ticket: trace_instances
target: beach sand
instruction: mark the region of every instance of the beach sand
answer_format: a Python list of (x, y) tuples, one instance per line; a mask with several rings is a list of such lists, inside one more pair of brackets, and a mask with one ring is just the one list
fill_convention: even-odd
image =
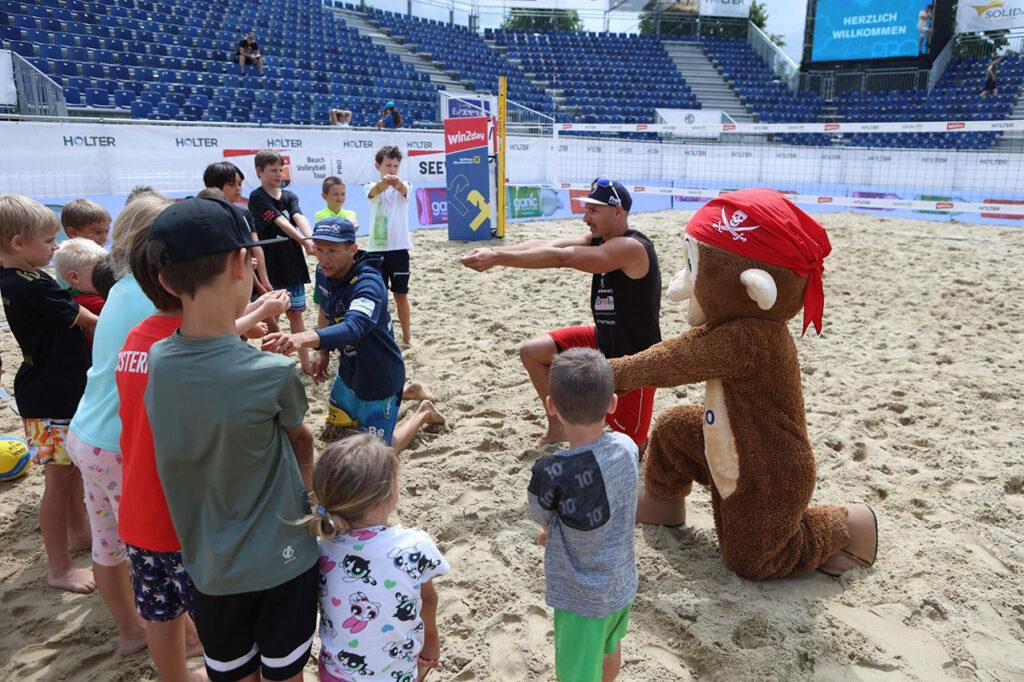
[[(810, 436), (818, 462), (817, 502), (868, 501), (880, 515), (881, 545), (877, 566), (836, 579), (819, 574), (761, 584), (743, 580), (727, 571), (718, 552), (707, 490), (697, 489), (689, 499), (689, 528), (636, 527), (640, 585), (629, 634), (623, 642), (622, 681), (705, 679), (935, 680), (945, 678), (1024, 679), (1024, 413), (1021, 400), (1024, 375), (1024, 231), (835, 214), (821, 217), (834, 243), (825, 271), (825, 334), (798, 339)], [(554, 327), (588, 322), (589, 277), (580, 273), (499, 269), (482, 275), (460, 267), (456, 257), (470, 248), (434, 231), (414, 233), (412, 304), (417, 347), (405, 353), (409, 375), (434, 391), (450, 425), (440, 432), (424, 432), (403, 455), (400, 522), (428, 530), (446, 555), (453, 571), (437, 582), (444, 667), (429, 680), (553, 680), (552, 624), (543, 596), (543, 552), (524, 504), (531, 463), (544, 452), (531, 446), (544, 427), (542, 411), (517, 355), (518, 343)], [(10, 680), (134, 680), (155, 678), (148, 656), (118, 657), (114, 629), (100, 597), (57, 592), (44, 586), (45, 559), (36, 522), (43, 475), (36, 471), (0, 489), (0, 678)], [(682, 265), (681, 234), (688, 212), (635, 215), (631, 225), (653, 237), (661, 255), (664, 285)], [(509, 242), (580, 232), (582, 222), (512, 224)], [(657, 409), (703, 399), (701, 385), (658, 391)], [(319, 433), (326, 408), (327, 387), (310, 387), (307, 423)], [(0, 331), (6, 369), (2, 385), (11, 390), (19, 353), (9, 329)], [(664, 300), (662, 327), (666, 337), (685, 330), (685, 307)], [(19, 418), (7, 407), (0, 409), (0, 432), (20, 434)]]

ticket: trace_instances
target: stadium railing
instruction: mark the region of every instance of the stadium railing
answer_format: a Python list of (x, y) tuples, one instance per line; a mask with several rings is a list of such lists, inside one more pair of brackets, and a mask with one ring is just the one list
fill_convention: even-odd
[(17, 112), (24, 115), (49, 116), (67, 116), (67, 105), (63, 90), (60, 86), (20, 55), (11, 51), (14, 78), (18, 99)]
[(771, 67), (774, 72), (793, 92), (799, 88), (800, 80), (800, 66), (778, 46), (759, 28), (751, 22), (748, 22), (748, 42), (756, 54)]

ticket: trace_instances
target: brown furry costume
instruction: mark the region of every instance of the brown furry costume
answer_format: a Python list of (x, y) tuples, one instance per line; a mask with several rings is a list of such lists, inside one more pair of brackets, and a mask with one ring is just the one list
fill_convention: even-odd
[[(690, 304), (704, 313), (704, 323), (677, 337), (662, 342), (637, 355), (612, 360), (618, 392), (645, 386), (669, 387), (706, 381), (705, 405), (672, 407), (657, 418), (645, 456), (644, 475), (646, 488), (658, 498), (684, 499), (694, 481), (711, 488), (715, 524), (725, 564), (740, 576), (756, 580), (785, 577), (815, 570), (848, 544), (847, 509), (837, 506), (808, 507), (815, 485), (815, 461), (807, 435), (798, 356), (786, 323), (803, 308), (806, 280), (788, 270), (717, 249), (694, 239), (689, 247), (696, 263)], [(755, 268), (774, 279), (777, 295), (767, 311), (756, 303), (740, 275)]]

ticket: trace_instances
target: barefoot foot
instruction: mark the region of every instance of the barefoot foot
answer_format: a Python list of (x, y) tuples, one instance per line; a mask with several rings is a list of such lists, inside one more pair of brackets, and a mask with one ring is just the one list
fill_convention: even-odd
[(92, 544), (92, 538), (91, 533), (87, 531), (83, 534), (79, 532), (69, 536), (68, 547), (70, 553), (74, 555), (83, 552), (91, 550)]
[(137, 633), (126, 637), (119, 635), (118, 648), (118, 654), (122, 656), (129, 656), (137, 653), (147, 648), (148, 645), (144, 629)]
[(645, 486), (641, 486), (638, 498), (636, 521), (639, 523), (652, 525), (671, 526), (679, 526), (685, 524), (686, 515), (685, 510), (685, 498), (663, 498), (653, 495)]
[(432, 425), (442, 425), (446, 423), (446, 418), (438, 411), (430, 400), (423, 400), (417, 408), (417, 413), (425, 415), (425, 423)]
[(60, 573), (49, 572), (47, 576), (47, 582), (50, 587), (65, 590), (76, 593), (87, 594), (93, 592), (96, 586), (93, 574), (91, 570), (72, 566), (67, 571)]
[(567, 440), (563, 427), (559, 424), (550, 424), (550, 422), (546, 433), (538, 439), (535, 443), (536, 446), (541, 446), (563, 442)]
[(416, 401), (433, 400), (434, 396), (419, 382), (407, 382), (403, 390), (402, 400), (411, 402)]

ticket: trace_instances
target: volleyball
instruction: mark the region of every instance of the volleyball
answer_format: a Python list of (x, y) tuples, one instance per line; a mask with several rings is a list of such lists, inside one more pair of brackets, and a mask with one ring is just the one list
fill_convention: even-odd
[(13, 436), (0, 436), (0, 481), (6, 481), (13, 480), (21, 476), (28, 470), (30, 463), (30, 456), (28, 447), (23, 439)]

